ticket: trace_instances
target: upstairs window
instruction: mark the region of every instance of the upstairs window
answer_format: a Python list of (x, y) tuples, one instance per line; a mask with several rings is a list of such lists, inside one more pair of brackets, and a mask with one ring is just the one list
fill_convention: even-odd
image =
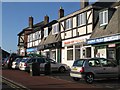
[(67, 19), (66, 22), (66, 30), (71, 29), (72, 28), (72, 24), (71, 19)]
[(100, 11), (99, 16), (100, 26), (107, 25), (108, 23), (108, 10), (106, 10), (101, 12)]
[(59, 28), (58, 23), (52, 26), (52, 34), (57, 34), (59, 32)]
[(48, 35), (48, 28), (44, 28), (44, 37), (47, 37)]
[(38, 34), (38, 39), (42, 38), (41, 37), (41, 31), (39, 31)]
[(86, 13), (82, 13), (78, 15), (78, 26), (81, 26), (86, 24)]

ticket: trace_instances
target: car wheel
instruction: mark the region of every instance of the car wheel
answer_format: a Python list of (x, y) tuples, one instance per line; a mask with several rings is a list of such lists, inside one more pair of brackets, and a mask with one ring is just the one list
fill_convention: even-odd
[(59, 72), (64, 73), (65, 71), (65, 67), (60, 67), (59, 70)]
[(92, 73), (88, 73), (87, 75), (86, 73), (85, 80), (86, 82), (90, 84), (93, 83), (94, 79), (94, 75)]
[(75, 81), (79, 81), (80, 79), (81, 78), (73, 77), (74, 82)]

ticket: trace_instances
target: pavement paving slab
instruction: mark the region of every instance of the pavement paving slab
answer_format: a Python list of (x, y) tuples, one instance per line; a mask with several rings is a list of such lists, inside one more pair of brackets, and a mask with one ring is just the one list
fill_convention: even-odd
[(48, 76), (43, 76), (45, 75), (39, 76), (30, 76), (30, 74), (26, 72), (17, 70), (2, 70), (2, 76), (9, 79), (10, 80), (15, 82), (26, 87), (30, 89), (37, 88), (99, 88), (89, 84), (80, 84), (73, 82), (68, 81), (66, 80), (58, 79)]

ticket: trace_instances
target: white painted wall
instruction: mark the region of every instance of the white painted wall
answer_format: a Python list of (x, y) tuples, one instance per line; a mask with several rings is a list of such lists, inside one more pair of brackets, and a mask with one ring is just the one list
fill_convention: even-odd
[(72, 37), (72, 30), (65, 32), (66, 33), (65, 38), (65, 39), (68, 38)]
[(92, 33), (92, 24), (91, 24), (87, 26), (87, 33)]
[(77, 35), (77, 32), (76, 34), (77, 30), (75, 29), (73, 29), (73, 37)]
[(86, 33), (86, 26), (79, 28), (78, 29), (79, 35), (87, 34)]
[[(88, 23), (92, 23), (93, 13), (90, 13), (93, 11), (91, 10), (87, 12), (87, 17)], [(89, 18), (89, 19), (88, 20), (88, 18)]]

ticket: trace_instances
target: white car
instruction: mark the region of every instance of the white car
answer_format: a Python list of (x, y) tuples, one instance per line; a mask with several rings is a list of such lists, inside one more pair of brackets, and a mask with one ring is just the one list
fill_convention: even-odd
[(81, 59), (75, 60), (72, 67), (71, 68), (70, 75), (75, 81), (79, 81), (81, 78), (86, 79), (84, 80), (88, 83), (91, 83), (95, 80), (93, 79), (100, 78), (116, 78), (120, 79), (120, 66), (115, 64), (113, 61), (102, 58), (91, 58), (87, 59)]
[(19, 69), (19, 65), (21, 60), (23, 59), (21, 58), (16, 58), (12, 63), (12, 69)]
[(50, 65), (51, 69), (50, 67), (51, 71), (58, 71), (63, 73), (64, 72), (67, 70), (70, 70), (69, 66), (68, 66), (65, 64), (58, 63), (51, 59), (50, 59), (43, 57), (30, 57), (32, 58), (28, 58), (24, 59), (20, 62), (19, 69), (22, 70), (30, 71), (30, 64), (36, 62), (40, 64), (40, 71), (45, 71), (45, 67), (46, 63), (50, 62)]
[(28, 71), (29, 69), (29, 64), (27, 63), (31, 63), (31, 58), (27, 57), (28, 58), (23, 58), (20, 63), (19, 65), (19, 69), (24, 71)]

